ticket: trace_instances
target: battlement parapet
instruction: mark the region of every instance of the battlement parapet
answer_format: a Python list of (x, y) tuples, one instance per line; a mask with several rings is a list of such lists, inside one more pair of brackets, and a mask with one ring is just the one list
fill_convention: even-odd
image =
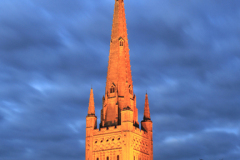
[(93, 135), (107, 134), (110, 133), (121, 131), (121, 125), (117, 126), (113, 126), (107, 127), (96, 129), (94, 129)]
[(133, 131), (134, 133), (146, 138), (148, 137), (148, 133), (145, 131), (138, 128), (139, 127), (134, 127)]

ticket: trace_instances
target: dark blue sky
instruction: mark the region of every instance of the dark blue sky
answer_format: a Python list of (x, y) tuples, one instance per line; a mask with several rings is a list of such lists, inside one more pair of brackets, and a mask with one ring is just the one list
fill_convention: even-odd
[[(139, 122), (143, 118), (144, 96), (147, 90), (149, 97), (150, 110), (153, 123), (154, 145), (154, 160), (197, 160), (201, 158), (205, 160), (240, 160), (240, 1), (236, 0), (157, 0), (143, 1), (125, 0), (125, 4), (134, 90), (137, 97), (137, 107), (139, 111)], [(0, 160), (84, 160), (85, 148), (85, 122), (91, 85), (93, 86), (97, 117), (100, 118), (101, 101), (105, 88), (110, 39), (114, 5), (114, 0), (9, 0), (0, 0)]]

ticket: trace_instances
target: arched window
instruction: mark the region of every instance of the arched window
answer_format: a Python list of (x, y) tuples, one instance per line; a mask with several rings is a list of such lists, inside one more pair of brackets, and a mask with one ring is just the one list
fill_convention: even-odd
[(115, 88), (111, 87), (110, 89), (110, 93), (114, 93), (115, 92)]
[(120, 46), (123, 46), (123, 41), (121, 39), (120, 44)]
[(117, 160), (119, 160), (119, 155), (117, 155)]
[(109, 157), (107, 157), (107, 160), (109, 160)]
[(120, 37), (119, 40), (119, 45), (122, 46), (124, 45), (124, 41), (122, 37)]
[(99, 158), (96, 159), (99, 160)]

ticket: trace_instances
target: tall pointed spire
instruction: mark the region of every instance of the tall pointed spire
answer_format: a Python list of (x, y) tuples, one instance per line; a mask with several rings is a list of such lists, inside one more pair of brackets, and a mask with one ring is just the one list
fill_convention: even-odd
[(150, 112), (148, 100), (148, 97), (147, 92), (145, 96), (145, 101), (144, 114), (143, 120), (146, 121), (147, 120), (151, 120), (150, 116)]
[(107, 77), (106, 88), (106, 92), (110, 89), (113, 83), (114, 83), (117, 88), (118, 93), (120, 96), (124, 96), (125, 92), (125, 86), (126, 80), (131, 87), (132, 85), (132, 79), (130, 66), (129, 51), (127, 34), (127, 30), (125, 14), (124, 4), (123, 0), (115, 0), (115, 5), (113, 18), (112, 31), (110, 43), (110, 49), (108, 67)]
[[(132, 110), (137, 112), (136, 108), (135, 97), (133, 93), (133, 88), (131, 70), (130, 62), (128, 41), (127, 34), (127, 28), (125, 14), (124, 4), (123, 0), (115, 0), (112, 29), (110, 44), (109, 58), (108, 65), (107, 78), (106, 82), (105, 95), (103, 102), (103, 108), (101, 114), (101, 126), (104, 127), (115, 125), (119, 125), (121, 121), (121, 112), (124, 108), (128, 107)], [(133, 120), (138, 125), (136, 113)]]
[(90, 94), (89, 103), (88, 112), (88, 116), (93, 116), (94, 115), (95, 117), (95, 112), (94, 99), (93, 90), (91, 87)]

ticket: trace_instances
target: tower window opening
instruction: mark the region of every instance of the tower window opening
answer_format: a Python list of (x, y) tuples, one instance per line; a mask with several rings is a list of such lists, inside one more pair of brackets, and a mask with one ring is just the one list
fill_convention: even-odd
[(109, 157), (107, 157), (107, 160), (109, 160)]
[(119, 160), (119, 155), (117, 155), (117, 160)]
[(122, 46), (124, 45), (124, 41), (122, 37), (119, 37), (118, 41), (119, 39), (119, 45)]
[(115, 92), (115, 88), (111, 87), (110, 89), (110, 93), (114, 93)]
[(123, 41), (120, 41), (120, 46), (123, 46)]

